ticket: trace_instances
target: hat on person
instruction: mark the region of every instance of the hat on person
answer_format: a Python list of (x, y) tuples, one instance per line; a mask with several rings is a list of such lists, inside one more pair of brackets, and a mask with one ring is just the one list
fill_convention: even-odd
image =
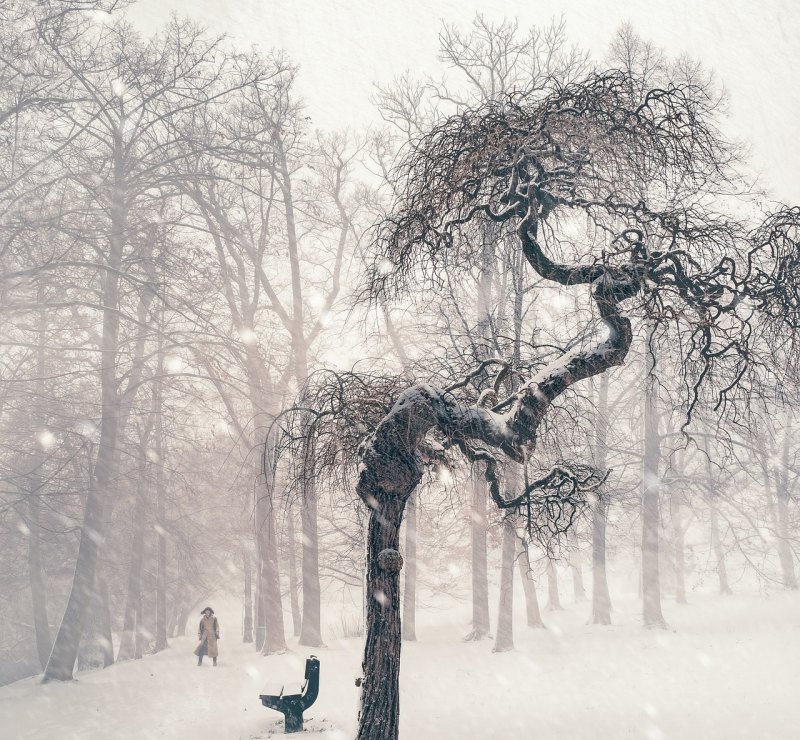
[(200, 611), (201, 615), (207, 613), (205, 612), (210, 612), (213, 616), (214, 612), (214, 611), (210, 606), (206, 606), (201, 612)]

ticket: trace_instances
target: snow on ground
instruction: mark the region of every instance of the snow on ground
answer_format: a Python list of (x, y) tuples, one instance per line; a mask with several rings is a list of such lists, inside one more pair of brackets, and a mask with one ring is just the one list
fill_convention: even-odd
[[(694, 596), (691, 606), (664, 605), (669, 631), (645, 631), (638, 625), (636, 600), (617, 602), (614, 627), (586, 626), (587, 604), (574, 605), (561, 612), (545, 612), (549, 630), (529, 630), (518, 620), (513, 653), (493, 654), (491, 641), (464, 644), (460, 637), (468, 631), (467, 606), (423, 610), (419, 615), (418, 642), (403, 645), (401, 738), (424, 740), (518, 738), (593, 740), (733, 739), (786, 740), (797, 738), (800, 725), (800, 595), (778, 594), (769, 597), (740, 595), (725, 597)], [(261, 657), (239, 641), (237, 606), (218, 610), (223, 631), (220, 666), (196, 668), (191, 637), (172, 640), (168, 652), (82, 675), (75, 683), (42, 685), (30, 678), (0, 689), (0, 737), (22, 740), (112, 740), (166, 738), (201, 740), (262, 740), (284, 732), (281, 715), (261, 707), (257, 694), (269, 683), (300, 680), (308, 650), (297, 647), (282, 655)], [(360, 661), (360, 639), (334, 640), (315, 653), (321, 658), (321, 692), (317, 703), (306, 713), (306, 737), (330, 740), (352, 738), (358, 699), (354, 681)]]

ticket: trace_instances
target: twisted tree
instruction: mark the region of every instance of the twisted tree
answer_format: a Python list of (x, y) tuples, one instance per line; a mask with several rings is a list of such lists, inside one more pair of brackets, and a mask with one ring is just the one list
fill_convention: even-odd
[[(328, 398), (338, 398), (317, 420), (344, 414), (349, 430), (337, 444), (364, 429), (352, 416), (360, 410), (375, 418), (358, 449), (357, 494), (369, 510), (367, 541), (367, 628), (358, 740), (394, 740), (398, 737), (400, 645), (399, 532), (406, 503), (420, 481), (426, 464), (452, 449), (483, 468), (496, 506), (528, 512), (527, 525), (534, 536), (556, 518), (555, 529), (566, 527), (585, 500), (581, 494), (601, 481), (588, 467), (559, 465), (517, 491), (504, 491), (503, 470), (533, 458), (540, 428), (557, 399), (574, 385), (624, 363), (634, 338), (636, 318), (670, 341), (678, 354), (687, 426), (699, 405), (711, 402), (725, 417), (742, 424), (766, 374), (793, 368), (800, 307), (797, 240), (800, 210), (783, 208), (755, 228), (740, 214), (754, 210), (741, 193), (735, 148), (716, 127), (718, 101), (710, 87), (686, 75), (649, 90), (627, 72), (611, 71), (568, 85), (555, 84), (544, 94), (512, 95), (451, 116), (411, 146), (397, 173), (396, 203), (376, 228), (367, 296), (384, 300), (393, 293), (435, 283), (444, 271), (462, 269), (478, 260), (480, 225), (493, 221), (498, 238), (512, 235), (539, 282), (584, 293), (586, 331), (564, 342), (568, 350), (553, 349), (535, 372), (493, 359), (445, 388), (419, 382), (393, 396), (391, 407), (378, 386), (362, 387), (351, 377)], [(361, 400), (345, 412), (348, 391)], [(775, 336), (789, 334), (777, 356)], [(493, 383), (487, 373), (500, 365)]]

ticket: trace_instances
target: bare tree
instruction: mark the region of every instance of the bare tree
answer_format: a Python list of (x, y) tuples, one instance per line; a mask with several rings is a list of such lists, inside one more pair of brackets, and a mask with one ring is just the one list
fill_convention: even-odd
[[(52, 157), (66, 162), (66, 181), (80, 206), (67, 211), (59, 227), (66, 230), (77, 229), (85, 207), (88, 221), (81, 226), (97, 236), (97, 262), (93, 265), (101, 275), (97, 309), (102, 317), (100, 383), (102, 408), (97, 456), (90, 482), (72, 590), (45, 673), (45, 680), (70, 680), (93, 584), (100, 545), (105, 531), (106, 507), (115, 475), (118, 442), (123, 432), (120, 381), (117, 357), (120, 347), (122, 286), (130, 280), (123, 269), (127, 261), (142, 254), (151, 232), (147, 221), (162, 212), (164, 192), (171, 189), (178, 118), (241, 85), (238, 80), (230, 83), (216, 62), (220, 42), (206, 40), (197, 28), (176, 21), (166, 33), (145, 44), (124, 24), (110, 24), (92, 32), (59, 16), (40, 25), (40, 36), (54, 62), (69, 73), (73, 105), (63, 107), (63, 126), (55, 128)], [(134, 277), (131, 282), (140, 290), (147, 290), (148, 280)], [(208, 76), (197, 76), (198, 68), (207, 69)], [(250, 76), (259, 77), (261, 70), (251, 69)]]
[[(553, 402), (573, 385), (623, 363), (633, 338), (631, 322), (621, 309), (624, 302), (669, 330), (686, 351), (689, 419), (710, 387), (724, 410), (737, 409), (754, 378), (748, 373), (757, 363), (751, 310), (758, 310), (765, 331), (797, 328), (797, 306), (791, 289), (775, 276), (785, 274), (794, 257), (771, 238), (761, 239), (731, 217), (723, 220), (703, 208), (703, 196), (710, 186), (732, 189), (731, 151), (715, 127), (715, 99), (701, 84), (677, 80), (664, 87), (641, 91), (627, 72), (608, 72), (554, 90), (541, 101), (518, 97), (465, 111), (436, 126), (408, 155), (398, 176), (401, 187), (396, 209), (385, 219), (377, 236), (381, 260), (372, 274), (371, 294), (383, 294), (392, 286), (412, 288), (421, 273), (435, 280), (440, 271), (470, 259), (470, 240), (460, 239), (465, 227), (480, 215), (511, 229), (530, 267), (543, 280), (566, 286), (585, 286), (604, 331), (521, 381), (518, 390), (488, 407), (456, 397), (468, 384), (456, 383), (443, 390), (419, 384), (400, 394), (391, 409), (362, 446), (357, 493), (371, 512), (367, 537), (367, 626), (359, 738), (397, 738), (400, 634), (398, 534), (405, 503), (422, 476), (421, 450), (430, 434), (437, 434), (472, 461), (484, 463), (492, 500), (503, 510), (548, 503), (571, 521), (582, 489), (598, 485), (596, 479), (559, 465), (511, 496), (503, 491), (500, 454), (519, 464), (532, 456), (538, 429)], [(568, 210), (584, 214), (594, 228), (579, 241), (558, 229)], [(640, 181), (661, 183), (661, 192), (642, 202)], [(723, 267), (741, 263), (752, 266), (743, 272)], [(531, 531), (547, 526), (533, 515)], [(787, 219), (785, 211), (770, 219)]]

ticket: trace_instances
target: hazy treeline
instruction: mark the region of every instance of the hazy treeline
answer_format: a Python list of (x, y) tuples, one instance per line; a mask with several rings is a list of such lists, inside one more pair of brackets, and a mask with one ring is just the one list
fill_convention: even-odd
[[(486, 359), (500, 357), (527, 369), (585, 325), (591, 309), (568, 289), (531, 291), (531, 268), (489, 222), (474, 231), (477, 258), (428, 290), (370, 306), (359, 303), (372, 225), (391, 198), (396, 154), (445, 115), (522, 90), (534, 95), (581, 78), (599, 66), (622, 67), (653, 83), (662, 75), (692, 76), (714, 93), (714, 82), (688, 60), (671, 60), (623, 27), (610, 45), (609, 59), (593, 60), (569, 43), (561, 23), (529, 31), (479, 18), (467, 31), (442, 26), (440, 58), (449, 70), (444, 82), (403, 77), (379, 89), (374, 98), (387, 126), (379, 130), (325, 132), (314, 129), (295, 90), (298, 68), (281, 53), (243, 50), (179, 18), (149, 39), (137, 33), (119, 8), (101, 0), (10, 0), (0, 5), (0, 231), (2, 343), (0, 358), (0, 536), (4, 549), (0, 681), (44, 671), (51, 680), (69, 678), (77, 666), (98, 667), (166, 648), (211, 592), (242, 595), (242, 637), (266, 653), (283, 649), (291, 630), (305, 646), (323, 644), (325, 627), (358, 634), (364, 550), (363, 513), (345, 479), (310, 476), (314, 448), (297, 453), (310, 392), (327, 369), (452, 382)], [(645, 320), (637, 328), (637, 357), (625, 367), (563, 397), (541, 434), (541, 461), (581, 460), (610, 473), (593, 504), (564, 536), (524, 543), (516, 523), (491, 509), (484, 479), (468, 468), (435, 467), (406, 519), (404, 637), (414, 639), (414, 605), (434, 592), (460, 593), (468, 571), (473, 611), (470, 639), (494, 634), (497, 650), (512, 648), (511, 602), (515, 570), (519, 570), (530, 626), (542, 626), (535, 586), (547, 583), (548, 605), (559, 608), (559, 574), (571, 572), (575, 598), (591, 597), (591, 620), (607, 625), (613, 614), (605, 561), (629, 559), (643, 568), (644, 622), (661, 626), (660, 598), (687, 599), (687, 583), (711, 579), (727, 594), (747, 572), (766, 584), (797, 588), (796, 446), (791, 413), (777, 389), (764, 386), (750, 409), (728, 419), (721, 435), (713, 410), (697, 407), (691, 443), (684, 434), (681, 358)], [(489, 604), (489, 582), (500, 582), (500, 605)]]

